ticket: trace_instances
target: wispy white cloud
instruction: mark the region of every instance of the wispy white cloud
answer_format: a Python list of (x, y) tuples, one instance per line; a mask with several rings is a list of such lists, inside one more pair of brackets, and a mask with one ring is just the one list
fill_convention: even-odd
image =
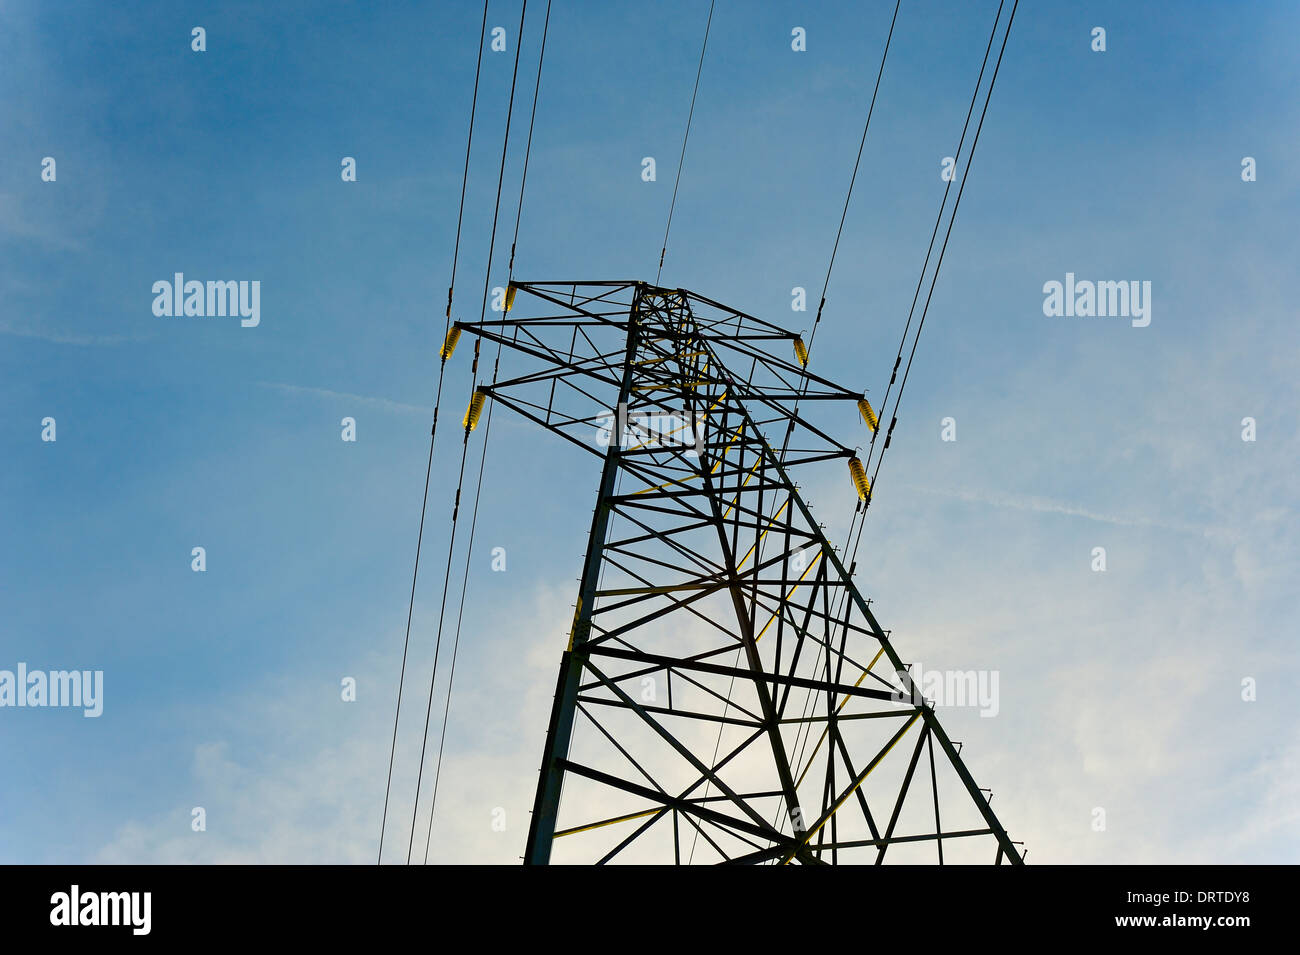
[[(192, 715), (204, 729), (183, 776), (184, 804), (142, 806), (88, 856), (96, 864), (373, 864), (378, 843), (391, 738), (401, 632), (390, 632), (381, 643), (385, 652), (365, 656), (349, 674), (357, 680), (357, 701), (342, 703), (337, 682), (301, 678), (301, 673), (270, 675), (236, 702), (226, 699), (199, 707)], [(477, 668), (474, 648), (462, 646), (462, 671), (457, 677), (450, 715), (471, 714), (469, 732), (450, 732), (439, 776), (436, 817), (430, 832), (431, 783), (438, 742), (437, 721), (431, 730), (418, 813), (412, 811), (431, 656), (427, 647), (412, 646), (384, 844), (384, 864), (405, 862), (410, 845), (414, 863), (423, 861), (427, 839), (430, 863), (515, 864), (522, 852), (562, 639), (556, 635), (570, 609), (561, 592), (540, 586), (500, 613), (501, 624), (525, 615), (555, 624), (537, 629), (511, 654), (486, 653), (487, 669)], [(206, 811), (206, 831), (193, 832), (191, 810), (199, 805)], [(445, 689), (441, 676), (433, 712), (442, 711)]]
[(0, 192), (0, 233), (10, 238), (43, 244), (53, 249), (64, 251), (81, 249), (80, 241), (71, 237), (48, 217), (29, 213), (24, 210), (22, 200), (14, 194)]

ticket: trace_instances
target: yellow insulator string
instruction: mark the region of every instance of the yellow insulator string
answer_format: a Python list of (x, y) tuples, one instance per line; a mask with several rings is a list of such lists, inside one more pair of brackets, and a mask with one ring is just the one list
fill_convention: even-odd
[(461, 334), (461, 329), (457, 326), (453, 325), (447, 333), (445, 341), (440, 351), (441, 360), (445, 361), (452, 357)]
[(876, 431), (878, 427), (878, 418), (874, 410), (867, 399), (864, 398), (858, 401), (858, 408), (863, 419), (872, 432)]

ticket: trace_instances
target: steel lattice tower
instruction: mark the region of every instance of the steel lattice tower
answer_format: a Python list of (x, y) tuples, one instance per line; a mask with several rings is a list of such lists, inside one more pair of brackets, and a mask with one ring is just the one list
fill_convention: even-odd
[[(803, 863), (962, 861), (1019, 863), (1023, 860), (924, 698), (791, 478), (798, 468), (853, 458), (854, 452), (806, 419), (803, 409), (853, 408), (862, 397), (806, 371), (792, 355), (793, 333), (688, 291), (624, 282), (514, 283), (502, 319), (455, 325), (504, 349), (510, 374), (480, 389), (485, 395), (601, 458), (603, 465), (568, 647), (563, 653), (524, 861)], [(847, 467), (836, 474), (852, 494)]]

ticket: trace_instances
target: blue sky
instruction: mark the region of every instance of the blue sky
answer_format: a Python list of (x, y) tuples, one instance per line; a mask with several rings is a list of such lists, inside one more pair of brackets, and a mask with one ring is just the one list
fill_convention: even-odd
[[(98, 720), (70, 710), (0, 710), (0, 861), (371, 861), (378, 830), (481, 15), (478, 4), (68, 4), (0, 6), (0, 402), (0, 667), (103, 669), (106, 703)], [(868, 524), (859, 583), (905, 652), (931, 665), (1000, 670), (1000, 716), (944, 715), (1030, 862), (1296, 861), (1300, 773), (1294, 644), (1297, 335), (1295, 328), (1297, 63), (1291, 51), (1300, 16), (1290, 3), (1027, 3), (1021, 4)], [(717, 4), (663, 279), (797, 330), (812, 319), (790, 309), (792, 286), (820, 289), (893, 4), (723, 3)], [(438, 861), (514, 862), (522, 846), (545, 722), (598, 476), (592, 461), (501, 413), (488, 459), (432, 855)], [(523, 280), (653, 278), (708, 5), (555, 2), (514, 274)], [(938, 164), (954, 149), (997, 3), (904, 0), (813, 357), (814, 371), (850, 386), (883, 391), (942, 191)], [(456, 317), (476, 318), (484, 284), (503, 285), (544, 2), (530, 3), (496, 259), (485, 272), (519, 4), (492, 3), (487, 25), (507, 28), (510, 51), (485, 54), (456, 293)], [(405, 707), (424, 710), (457, 449), (438, 448)], [(261, 323), (153, 316), (151, 284), (180, 270), (192, 278), (260, 280)], [(1044, 317), (1042, 285), (1066, 275), (1153, 283), (1152, 323)], [(391, 839), (405, 846), (419, 727), (403, 723)], [(808, 490), (832, 527), (848, 521), (853, 493), (845, 481)], [(459, 417), (471, 385), (466, 361), (449, 366), (443, 412)], [(492, 546), (507, 548), (508, 571), (489, 571)], [(357, 158), (358, 182), (340, 181), (341, 157)], [(191, 807), (207, 808), (208, 831), (190, 832)], [(358, 702), (339, 700), (342, 677), (358, 679)], [(939, 420), (955, 417), (959, 440), (941, 443)], [(356, 417), (358, 441), (340, 441), (341, 417)], [(190, 571), (191, 547), (206, 547), (208, 571)], [(1108, 572), (1090, 571), (1094, 546), (1107, 547)], [(191, 27), (207, 29), (207, 52), (190, 51)], [(808, 52), (790, 51), (792, 27), (807, 29)], [(39, 440), (43, 417), (57, 418), (57, 443)], [(642, 157), (657, 157), (658, 181), (641, 181)], [(1107, 52), (1090, 50), (1092, 27), (1107, 28)], [(1240, 440), (1244, 416), (1258, 419), (1258, 441)], [(1257, 159), (1258, 181), (1241, 181), (1242, 157)], [(44, 156), (57, 159), (57, 182), (40, 181)], [(1258, 680), (1258, 701), (1240, 700), (1244, 677)], [(1093, 808), (1107, 809), (1108, 830), (1092, 831)]]

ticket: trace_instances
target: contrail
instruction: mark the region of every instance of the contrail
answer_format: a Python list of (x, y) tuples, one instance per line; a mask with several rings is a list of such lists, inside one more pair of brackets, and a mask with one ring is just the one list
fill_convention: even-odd
[(272, 382), (255, 382), (260, 386), (295, 394), (301, 394), (319, 397), (344, 399), (361, 403), (391, 411), (429, 415), (433, 412), (431, 407), (421, 406), (402, 403), (387, 398), (361, 395), (334, 391), (325, 389)]
[(1038, 497), (1017, 497), (993, 495), (973, 491), (937, 489), (908, 484), (909, 489), (936, 496), (1016, 510), (1066, 515), (1119, 526), (1142, 527), (1153, 527), (1208, 537), (1214, 529), (1209, 527), (1185, 523), (1163, 521), (1145, 517), (1133, 517), (1100, 513), (1069, 504)]

